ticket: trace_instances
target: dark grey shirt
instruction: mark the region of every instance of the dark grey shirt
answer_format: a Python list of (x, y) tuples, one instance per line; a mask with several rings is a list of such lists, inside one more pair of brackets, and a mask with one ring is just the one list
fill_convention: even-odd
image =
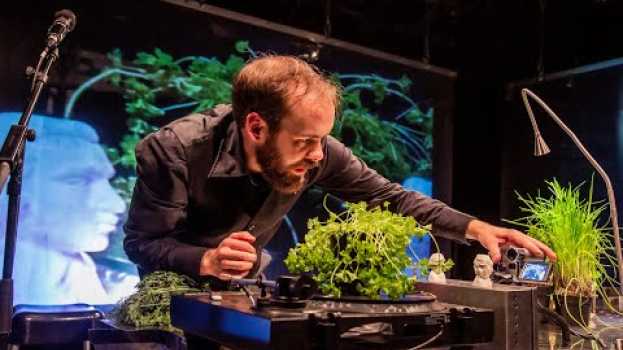
[[(204, 114), (194, 114), (177, 120), (144, 138), (136, 147), (137, 169), (138, 177), (125, 227), (126, 235), (124, 246), (126, 253), (144, 273), (159, 270), (171, 270), (198, 278), (200, 261), (207, 248), (215, 247), (231, 232), (248, 230), (256, 237), (255, 248), (262, 248), (276, 232), (284, 216), (291, 208), (301, 194), (284, 194), (250, 180), (253, 175), (246, 170), (241, 135), (228, 106), (222, 105)], [(340, 142), (330, 136), (323, 142), (324, 157), (319, 166), (307, 173), (304, 189), (316, 184), (343, 200), (354, 202), (365, 201), (374, 206), (389, 200), (391, 209), (402, 214), (411, 215), (421, 224), (433, 224), (433, 234), (463, 242), (467, 223), (473, 218), (423, 194), (405, 190), (398, 184), (392, 183), (368, 167)]]

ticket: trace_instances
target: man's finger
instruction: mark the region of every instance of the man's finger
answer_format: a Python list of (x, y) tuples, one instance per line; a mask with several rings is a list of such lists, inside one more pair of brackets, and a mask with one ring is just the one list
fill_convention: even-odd
[(240, 273), (239, 271), (231, 270), (223, 270), (217, 277), (223, 280), (239, 279), (244, 278), (247, 274), (248, 276), (249, 271), (243, 272), (245, 273)]
[(217, 260), (230, 260), (247, 261), (253, 263), (257, 260), (257, 255), (254, 253), (250, 253), (245, 251), (235, 250), (229, 247), (225, 246), (217, 250)]
[(530, 238), (533, 240), (534, 244), (538, 246), (552, 262), (557, 260), (557, 257), (554, 251), (552, 250), (546, 245), (540, 241), (533, 238)]
[(518, 246), (525, 248), (530, 252), (532, 256), (540, 257), (544, 257), (544, 252), (535, 244), (536, 240), (533, 239), (528, 236), (523, 234), (517, 231), (512, 237), (513, 243)]
[(489, 237), (492, 239), (487, 239), (483, 242), (481, 242), (484, 247), (489, 251), (489, 254), (493, 262), (493, 263), (497, 263), (501, 258), (500, 248), (499, 241), (496, 237)]
[(253, 267), (253, 263), (248, 261), (233, 260), (225, 259), (226, 260), (221, 260), (220, 265), (221, 265), (221, 269), (226, 270), (234, 270), (238, 272), (238, 273), (242, 272), (246, 272), (249, 271)]
[(240, 232), (235, 232), (229, 235), (228, 237), (242, 240), (253, 243), (254, 241), (255, 243), (256, 238), (247, 231), (238, 231)]
[(248, 242), (247, 241), (231, 238), (226, 238), (221, 244), (222, 247), (228, 247), (232, 249), (233, 250), (245, 251), (246, 252), (255, 254), (256, 252), (256, 248)]

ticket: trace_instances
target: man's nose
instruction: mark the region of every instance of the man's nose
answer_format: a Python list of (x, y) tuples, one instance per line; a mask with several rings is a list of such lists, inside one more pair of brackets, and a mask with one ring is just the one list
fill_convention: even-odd
[(110, 185), (109, 184), (109, 189), (111, 193), (110, 201), (111, 209), (117, 214), (119, 214), (124, 213), (127, 207), (126, 203), (116, 190)]
[(318, 162), (322, 160), (324, 156), (322, 143), (321, 142), (317, 142), (313, 147), (314, 147), (307, 155), (307, 159), (314, 162)]
[(98, 194), (97, 199), (99, 207), (111, 213), (118, 214), (123, 213), (126, 209), (126, 203), (108, 181), (102, 181), (98, 189)]

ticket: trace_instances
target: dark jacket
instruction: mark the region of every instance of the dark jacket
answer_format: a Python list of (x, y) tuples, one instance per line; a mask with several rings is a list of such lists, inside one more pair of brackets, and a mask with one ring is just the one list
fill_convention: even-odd
[[(256, 248), (262, 248), (272, 237), (300, 194), (284, 194), (273, 190), (261, 181), (255, 181), (246, 169), (241, 136), (228, 106), (221, 105), (211, 111), (182, 118), (145, 137), (136, 147), (137, 169), (138, 177), (125, 227), (126, 235), (124, 247), (127, 254), (139, 267), (140, 271), (171, 270), (198, 278), (200, 261), (207, 248), (215, 247), (229, 234), (236, 231), (249, 230), (256, 238)], [(365, 201), (374, 206), (389, 200), (392, 210), (411, 216), (423, 224), (433, 223), (433, 233), (450, 239), (463, 240), (467, 224), (472, 218), (420, 193), (407, 191), (398, 184), (392, 183), (369, 168), (341, 143), (332, 137), (327, 137), (324, 143), (324, 157), (318, 168), (308, 171), (305, 188), (315, 184), (343, 200), (354, 202)]]

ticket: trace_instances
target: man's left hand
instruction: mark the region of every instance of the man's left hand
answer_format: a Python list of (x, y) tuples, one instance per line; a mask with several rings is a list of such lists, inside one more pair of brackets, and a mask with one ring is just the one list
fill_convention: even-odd
[(522, 248), (526, 248), (533, 256), (540, 257), (546, 256), (552, 261), (556, 260), (556, 254), (547, 246), (543, 243), (516, 230), (492, 225), (480, 220), (473, 220), (469, 222), (466, 232), (466, 236), (477, 240), (488, 250), (493, 262), (496, 263), (501, 259), (500, 247), (504, 245), (513, 245)]

